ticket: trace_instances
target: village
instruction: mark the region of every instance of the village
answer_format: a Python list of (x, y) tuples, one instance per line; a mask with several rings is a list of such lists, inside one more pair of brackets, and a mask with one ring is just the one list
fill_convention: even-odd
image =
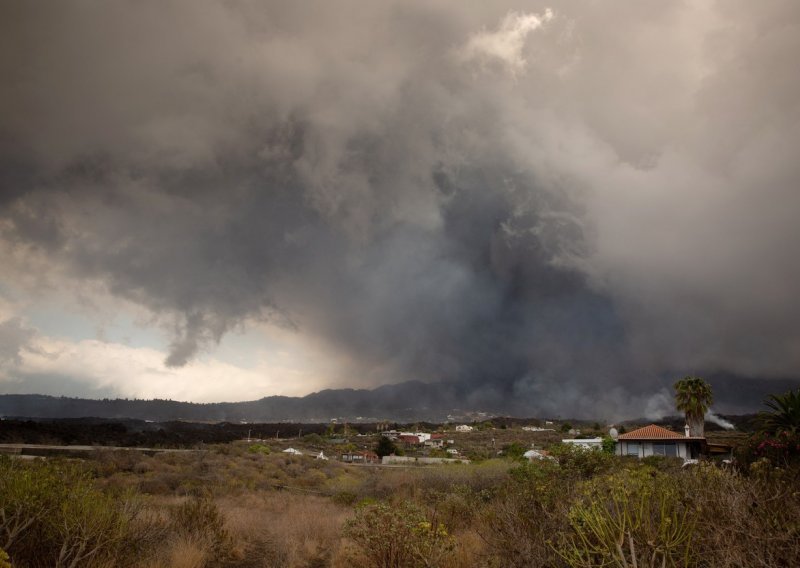
[(325, 460), (333, 459), (349, 464), (371, 466), (415, 466), (466, 463), (501, 457), (531, 461), (552, 459), (550, 449), (555, 446), (569, 446), (580, 449), (601, 451), (621, 457), (647, 458), (653, 456), (680, 460), (687, 466), (696, 464), (703, 459), (727, 464), (733, 460), (734, 448), (744, 437), (743, 433), (717, 428), (698, 434), (691, 432), (688, 424), (679, 432), (671, 425), (650, 424), (628, 429), (611, 425), (603, 427), (596, 423), (573, 429), (571, 422), (536, 421), (543, 425), (498, 425), (492, 419), (470, 424), (444, 424), (433, 430), (387, 428), (386, 423), (378, 423), (374, 432), (364, 433), (343, 424), (340, 433), (325, 437), (314, 434), (292, 438), (265, 440), (244, 440), (248, 443), (270, 443), (283, 453)]

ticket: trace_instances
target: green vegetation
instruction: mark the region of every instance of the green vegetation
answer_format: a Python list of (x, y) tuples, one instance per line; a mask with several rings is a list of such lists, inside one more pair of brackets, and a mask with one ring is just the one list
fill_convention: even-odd
[(137, 525), (139, 510), (135, 501), (130, 495), (98, 491), (87, 472), (74, 465), (39, 461), (27, 465), (0, 455), (0, 536), (3, 548), (17, 563), (61, 567), (76, 567), (102, 563), (135, 551), (139, 544), (139, 536), (146, 545), (146, 539)]
[(770, 409), (759, 413), (759, 425), (761, 430), (766, 433), (775, 434), (786, 432), (795, 435), (800, 432), (800, 389), (779, 395), (770, 395), (764, 404)]
[[(734, 466), (706, 462), (686, 469), (678, 458), (654, 457), (641, 460), (559, 443), (558, 432), (528, 432), (501, 425), (481, 431), (449, 434), (461, 452), (483, 457), (477, 463), (424, 467), (361, 467), (280, 452), (289, 445), (315, 454), (316, 438), (269, 441), (271, 445), (243, 443), (209, 446), (204, 451), (163, 453), (150, 456), (134, 452), (99, 451), (87, 460), (22, 460), (0, 456), (0, 568), (51, 567), (234, 568), (239, 567), (340, 568), (395, 567), (482, 568), (543, 566), (554, 567), (800, 566), (800, 445), (793, 430), (769, 428), (741, 442)], [(389, 439), (377, 435), (352, 439), (341, 446), (361, 450)], [(552, 458), (530, 462), (519, 457), (532, 444), (549, 451)]]
[(357, 508), (354, 517), (345, 524), (344, 535), (352, 540), (357, 545), (362, 560), (355, 559), (355, 564), (378, 568), (435, 568), (447, 565), (456, 542), (449, 534), (446, 528), (433, 517), (429, 517), (423, 509), (415, 504), (406, 502), (393, 506), (383, 503), (371, 503), (367, 502)]
[(669, 566), (673, 567), (694, 565), (699, 554), (691, 547), (697, 521), (694, 509), (686, 506), (685, 493), (677, 478), (645, 467), (634, 470), (625, 470), (592, 479), (583, 485), (569, 511), (571, 530), (556, 549), (570, 566), (583, 567), (612, 565), (648, 567)]
[(514, 442), (503, 447), (503, 451), (504, 455), (511, 459), (518, 460), (523, 459), (524, 454), (528, 449), (522, 444), (518, 442)]
[(402, 453), (394, 442), (386, 436), (381, 435), (375, 448), (375, 453), (380, 457), (388, 456), (393, 454), (396, 455), (402, 455)]

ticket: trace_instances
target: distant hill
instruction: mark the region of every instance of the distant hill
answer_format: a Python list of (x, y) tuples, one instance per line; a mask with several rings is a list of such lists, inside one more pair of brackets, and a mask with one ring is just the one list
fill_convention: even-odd
[[(372, 422), (380, 420), (403, 422), (429, 421), (438, 423), (448, 421), (449, 416), (455, 421), (472, 421), (494, 416), (530, 417), (536, 415), (534, 401), (524, 400), (510, 392), (468, 389), (456, 383), (428, 383), (410, 381), (402, 383), (382, 386), (374, 389), (328, 389), (301, 397), (272, 396), (246, 402), (196, 403), (167, 400), (92, 399), (12, 394), (0, 395), (0, 417), (73, 418), (133, 419), (162, 422), (175, 420), (226, 422), (327, 422), (334, 418)], [(797, 379), (754, 379), (718, 374), (707, 377), (714, 388), (715, 409), (726, 414), (747, 414), (758, 410), (767, 394), (785, 392), (800, 385)], [(563, 418), (593, 418), (567, 415)]]
[(74, 418), (91, 417), (111, 419), (124, 418), (162, 422), (170, 420), (248, 422), (274, 422), (283, 421), (306, 422), (326, 422), (333, 418), (342, 418), (370, 420), (428, 420), (445, 421), (448, 414), (460, 411), (454, 410), (456, 398), (448, 385), (407, 382), (396, 385), (389, 385), (370, 390), (348, 389), (330, 389), (299, 397), (272, 396), (253, 401), (226, 403), (196, 403), (167, 400), (89, 399), (35, 395), (0, 395), (0, 416), (43, 418)]

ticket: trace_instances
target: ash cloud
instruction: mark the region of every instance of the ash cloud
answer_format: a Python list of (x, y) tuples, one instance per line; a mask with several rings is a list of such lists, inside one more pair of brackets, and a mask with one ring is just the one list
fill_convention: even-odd
[(466, 7), (461, 3), (394, 2), (305, 4), (117, 2), (92, 7), (66, 1), (43, 11), (26, 4), (3, 5), (0, 65), (7, 80), (0, 91), (0, 229), (6, 251), (43, 256), (70, 278), (103, 282), (112, 294), (145, 306), (174, 337), (166, 364), (179, 367), (249, 320), (268, 320), (324, 342), (354, 363), (352, 381), (366, 385), (413, 379), (456, 383), (475, 401), (514, 400), (529, 411), (610, 416), (626, 405), (641, 407), (678, 372), (727, 372), (748, 376), (797, 376), (800, 365), (799, 259), (790, 245), (797, 240), (800, 171), (793, 153), (800, 140), (800, 81), (794, 69), (800, 46), (798, 7), (792, 2), (667, 4), (647, 1), (614, 9), (577, 2)]

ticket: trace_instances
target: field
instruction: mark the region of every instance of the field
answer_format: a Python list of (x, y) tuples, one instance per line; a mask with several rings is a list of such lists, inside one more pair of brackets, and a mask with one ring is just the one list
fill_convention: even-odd
[[(86, 459), (56, 458), (29, 460), (0, 456), (0, 547), (9, 554), (13, 567), (35, 566), (184, 568), (219, 567), (390, 567), (641, 566), (800, 566), (800, 487), (796, 465), (751, 459), (736, 469), (711, 463), (688, 469), (668, 458), (637, 460), (559, 446), (560, 432), (527, 432), (518, 427), (485, 427), (472, 433), (446, 432), (461, 454), (473, 463), (422, 467), (359, 466), (310, 457), (320, 451), (334, 459), (341, 451), (375, 447), (378, 435), (351, 435), (346, 441), (314, 433), (291, 439), (263, 439), (202, 446), (191, 452), (146, 453), (97, 449)], [(529, 463), (512, 457), (518, 449), (532, 446), (551, 449), (555, 459)], [(713, 438), (744, 442), (744, 434), (713, 434)], [(291, 446), (310, 455), (291, 455), (280, 451)]]

